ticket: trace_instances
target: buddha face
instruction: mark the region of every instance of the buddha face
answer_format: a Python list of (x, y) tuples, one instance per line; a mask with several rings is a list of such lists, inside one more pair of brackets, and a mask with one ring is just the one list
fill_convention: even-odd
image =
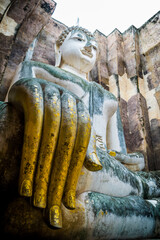
[(94, 38), (79, 30), (75, 31), (70, 32), (60, 47), (61, 57), (61, 65), (66, 64), (82, 72), (87, 73), (92, 69), (94, 65), (96, 60), (97, 50), (97, 44)]

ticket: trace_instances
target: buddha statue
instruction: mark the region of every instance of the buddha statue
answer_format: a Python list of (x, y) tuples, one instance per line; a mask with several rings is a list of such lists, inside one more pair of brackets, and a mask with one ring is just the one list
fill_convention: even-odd
[[(159, 200), (155, 198), (160, 196), (159, 182), (160, 178), (159, 172), (133, 172), (144, 168), (144, 156), (140, 153), (127, 154), (121, 120), (118, 108), (118, 103), (114, 95), (95, 82), (89, 82), (89, 72), (93, 67), (97, 58), (98, 46), (94, 36), (87, 30), (78, 26), (67, 29), (62, 33), (56, 43), (56, 67), (38, 62), (30, 61), (22, 62), (17, 71), (6, 98), (8, 103), (1, 103), (0, 107), (13, 108), (17, 119), (24, 119), (21, 127), (22, 131), (24, 126), (23, 144), (18, 147), (22, 149), (19, 178), (19, 195), (31, 198), (34, 206), (45, 210), (49, 226), (53, 228), (62, 228), (63, 212), (69, 211), (70, 216), (80, 204), (80, 209), (76, 216), (79, 220), (83, 214), (84, 221), (80, 229), (91, 230), (96, 239), (103, 239), (126, 238), (130, 238), (130, 234), (126, 229), (133, 224), (131, 234), (134, 238), (139, 237), (153, 236), (155, 222), (158, 217)], [(3, 134), (2, 147), (8, 140), (8, 133), (4, 123), (1, 132), (7, 132)], [(8, 113), (1, 110), (1, 122), (9, 118)], [(0, 152), (3, 156), (4, 148), (0, 147)], [(16, 158), (17, 151), (11, 155)], [(73, 220), (71, 228), (75, 226)], [(152, 198), (155, 200), (143, 200)], [(142, 226), (138, 226), (142, 220)], [(112, 226), (115, 221), (115, 228)], [(63, 210), (61, 213), (61, 205)]]

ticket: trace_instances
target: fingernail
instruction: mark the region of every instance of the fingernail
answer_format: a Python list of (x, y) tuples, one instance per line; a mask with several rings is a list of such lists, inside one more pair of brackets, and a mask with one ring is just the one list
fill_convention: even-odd
[(111, 152), (110, 150), (109, 155), (115, 157), (116, 156), (116, 152), (112, 151)]
[(62, 228), (62, 216), (60, 207), (57, 205), (53, 205), (50, 209), (49, 211), (49, 215), (50, 225), (56, 228)]
[(87, 158), (86, 158), (84, 162), (84, 166), (90, 171), (98, 171), (102, 169), (103, 168), (96, 154), (97, 153), (92, 152), (92, 154), (91, 152)]
[(21, 185), (20, 190), (20, 195), (22, 196), (31, 197), (32, 195), (32, 184), (30, 180), (24, 180)]
[(36, 191), (34, 194), (33, 206), (34, 205), (36, 207), (42, 208), (46, 208), (46, 194), (42, 188), (40, 191)]
[(66, 208), (71, 209), (75, 209), (76, 208), (75, 199), (75, 191), (69, 190), (71, 191), (66, 192), (63, 199), (63, 202)]

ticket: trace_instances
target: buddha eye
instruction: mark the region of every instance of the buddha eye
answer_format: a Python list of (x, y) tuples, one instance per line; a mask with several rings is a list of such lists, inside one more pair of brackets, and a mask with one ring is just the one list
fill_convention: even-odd
[(76, 36), (71, 39), (74, 39), (77, 41), (81, 41), (79, 42), (85, 41), (83, 38)]
[(97, 50), (97, 47), (93, 45), (93, 49), (96, 50)]
[(84, 40), (80, 38), (76, 38), (77, 40), (81, 42), (82, 41)]

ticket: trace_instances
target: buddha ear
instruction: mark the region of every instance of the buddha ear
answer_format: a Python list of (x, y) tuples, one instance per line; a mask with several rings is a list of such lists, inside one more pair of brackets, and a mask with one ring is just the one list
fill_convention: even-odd
[(58, 67), (60, 66), (61, 62), (61, 54), (60, 47), (56, 42), (55, 47), (55, 66)]

